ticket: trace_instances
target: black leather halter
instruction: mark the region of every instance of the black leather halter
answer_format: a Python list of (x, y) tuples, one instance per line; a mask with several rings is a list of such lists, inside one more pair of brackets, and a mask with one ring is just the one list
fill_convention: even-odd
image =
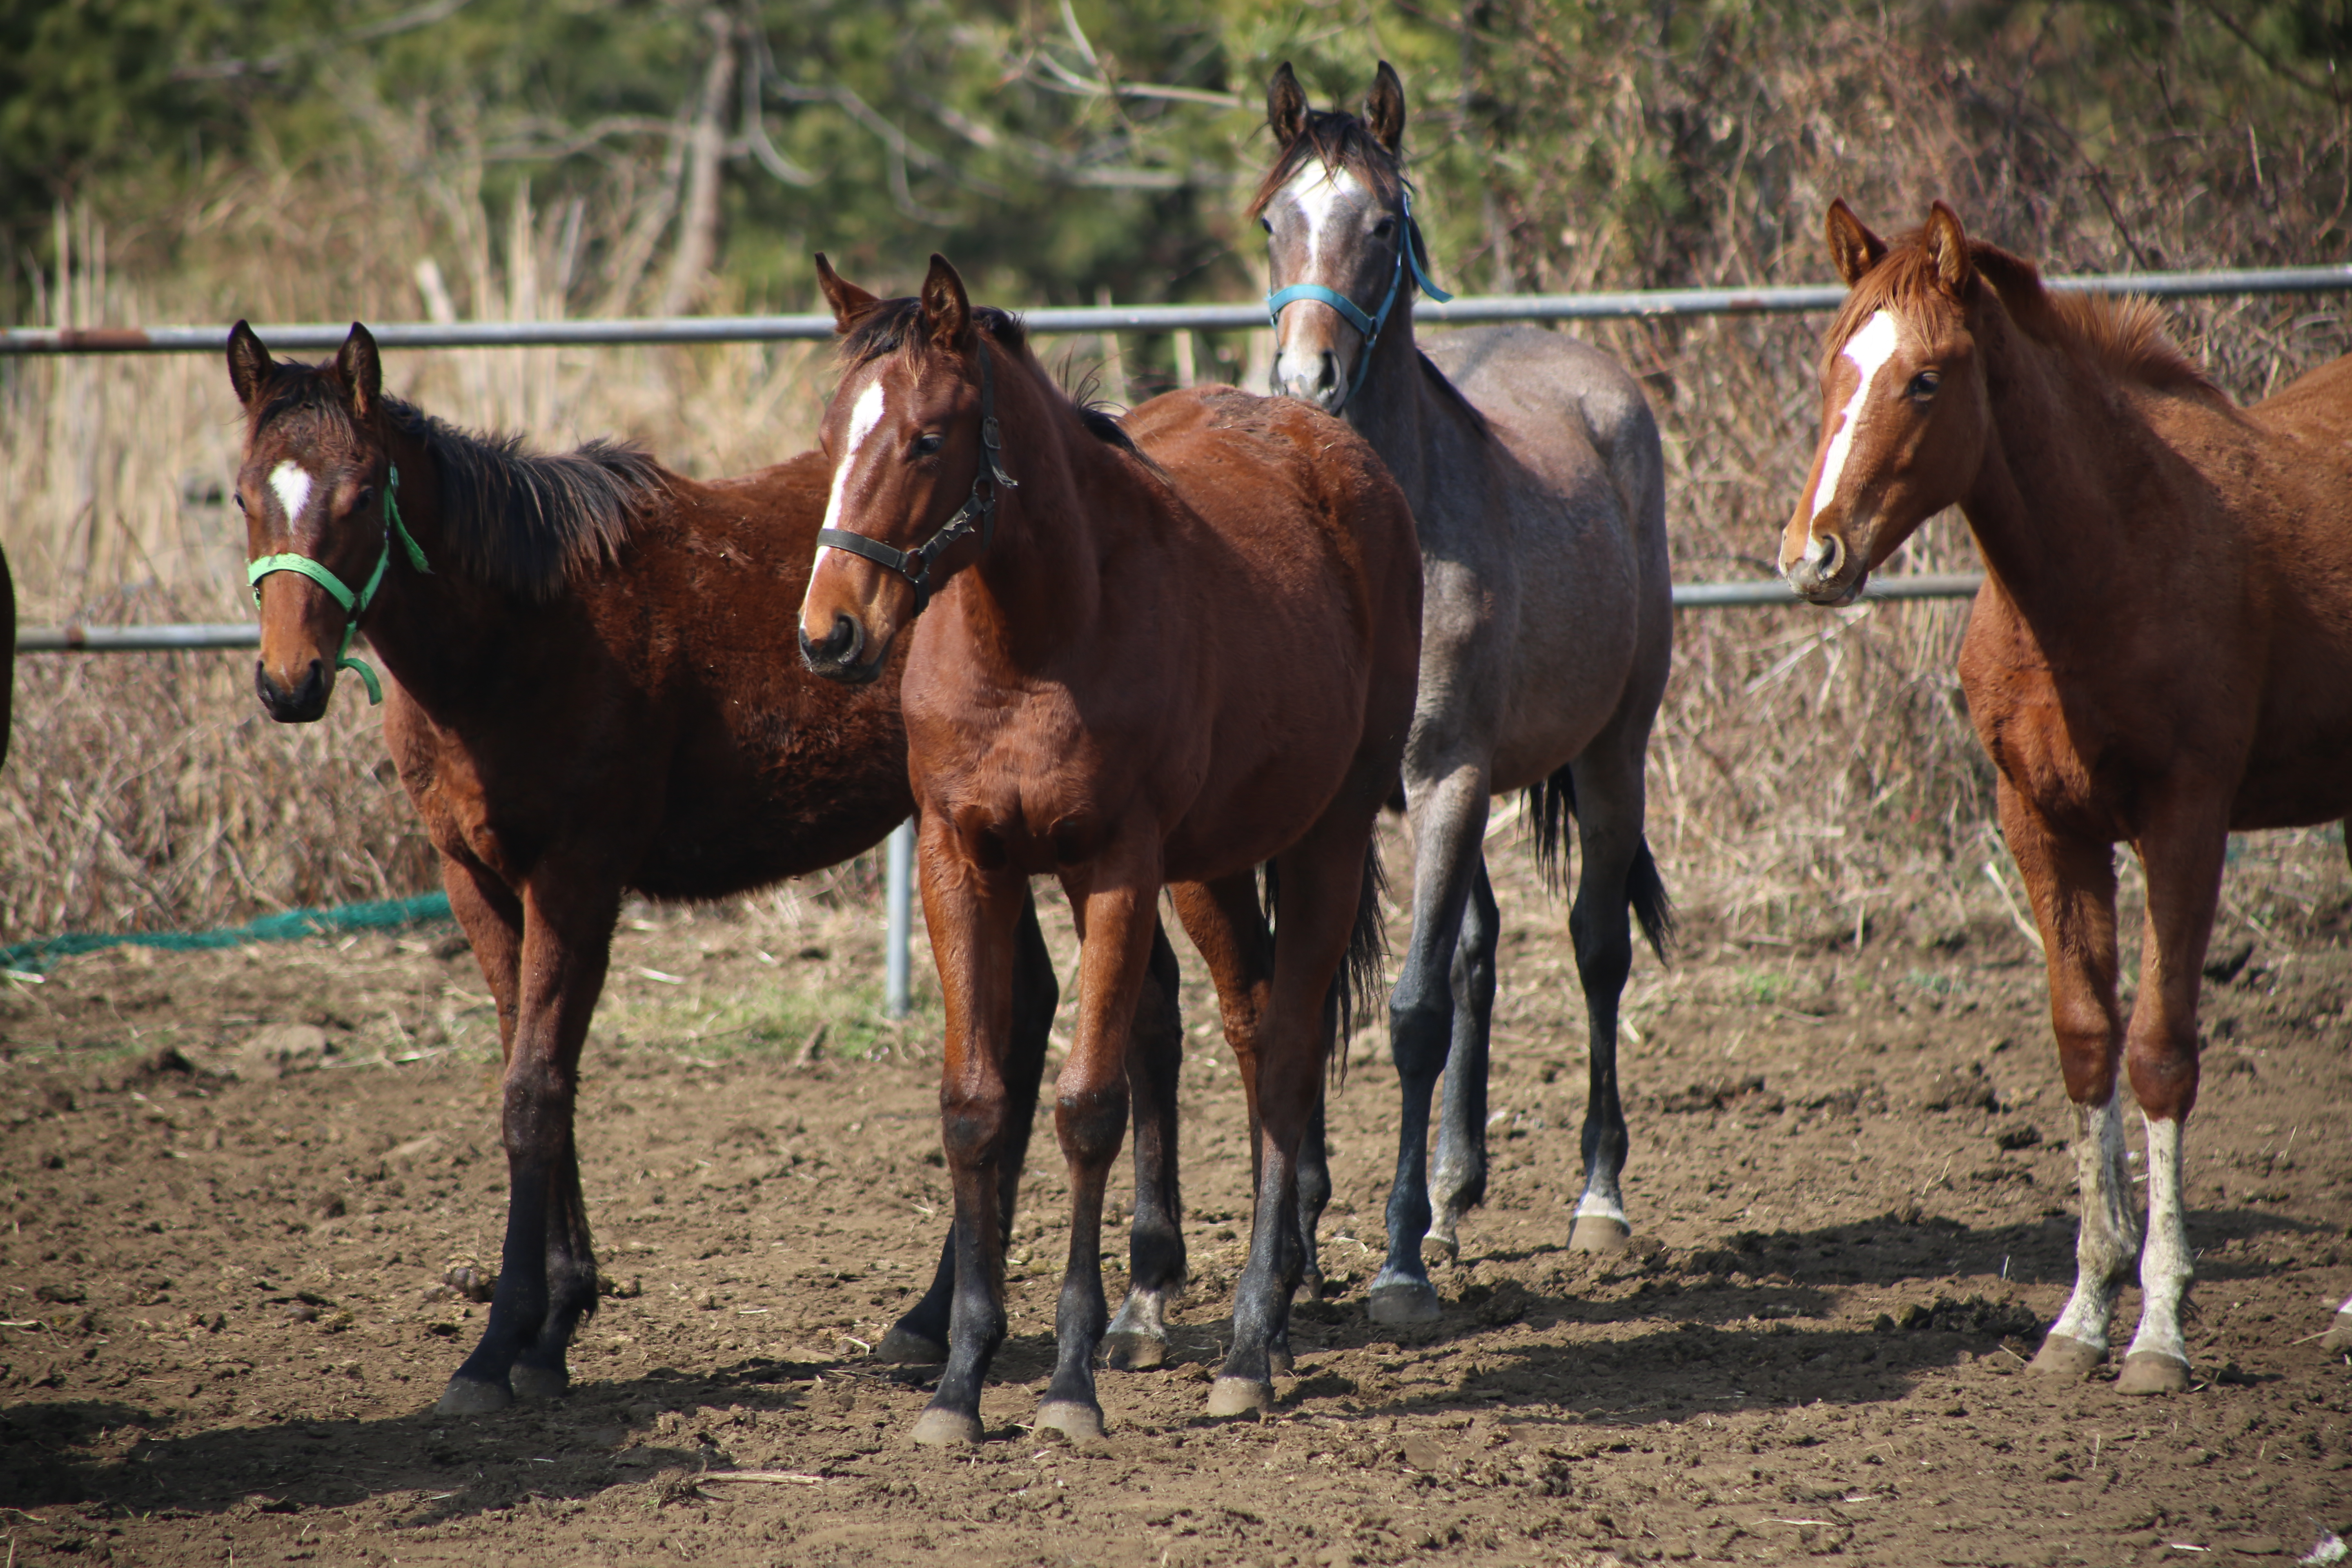
[(874, 539), (835, 528), (820, 529), (817, 542), (863, 557), (903, 576), (915, 587), (917, 615), (925, 608), (932, 593), (930, 572), (940, 555), (978, 529), (985, 550), (992, 541), (993, 518), (1001, 490), (1019, 487), (1002, 468), (998, 424), (994, 413), (992, 361), (984, 342), (974, 339), (980, 366), (982, 461), (969, 497), (928, 542), (914, 551), (902, 551)]

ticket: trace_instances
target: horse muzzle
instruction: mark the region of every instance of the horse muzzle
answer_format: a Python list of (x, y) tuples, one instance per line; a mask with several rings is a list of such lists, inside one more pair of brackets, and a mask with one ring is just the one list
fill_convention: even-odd
[(1804, 551), (1794, 561), (1784, 561), (1780, 566), (1784, 579), (1799, 596), (1819, 606), (1836, 607), (1851, 604), (1861, 595), (1869, 574), (1861, 558), (1838, 533), (1809, 534)]
[(798, 631), (798, 642), (804, 667), (813, 673), (846, 685), (866, 685), (878, 678), (888, 655), (887, 638), (869, 660), (859, 661), (867, 640), (865, 626), (848, 614), (835, 613), (828, 635), (821, 641), (811, 639), (804, 624)]
[(1349, 387), (1336, 353), (1330, 350), (1285, 350), (1278, 352), (1273, 377), (1275, 395), (1304, 401), (1329, 414), (1338, 415), (1347, 401)]
[(257, 661), (256, 688), (259, 702), (276, 722), (304, 723), (319, 721), (325, 713), (331, 687), (327, 662), (316, 657), (310, 661), (300, 680), (289, 687), (272, 676), (266, 662)]

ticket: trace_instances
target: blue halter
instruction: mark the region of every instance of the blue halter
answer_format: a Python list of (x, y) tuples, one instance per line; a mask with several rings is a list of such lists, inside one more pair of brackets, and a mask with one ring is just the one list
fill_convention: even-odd
[(1421, 290), (1437, 302), (1448, 302), (1454, 297), (1437, 286), (1427, 275), (1420, 257), (1424, 244), (1411, 212), (1410, 189), (1402, 191), (1403, 232), (1391, 284), (1377, 312), (1369, 314), (1340, 292), (1318, 283), (1296, 283), (1267, 295), (1269, 318), (1278, 329), (1282, 311), (1291, 303), (1308, 299), (1329, 306), (1352, 325), (1365, 340), (1347, 395), (1350, 400), (1364, 381), (1378, 339), (1401, 294), (1407, 268)]

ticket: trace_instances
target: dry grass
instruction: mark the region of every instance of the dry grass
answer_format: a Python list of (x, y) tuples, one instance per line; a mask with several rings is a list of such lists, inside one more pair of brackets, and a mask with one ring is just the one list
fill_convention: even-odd
[[(2342, 127), (2315, 116), (2304, 141), (2250, 150), (2235, 125), (2108, 146), (2101, 168), (2052, 155), (2047, 127), (1988, 131), (1969, 94), (1916, 91), (1925, 65), (1897, 42), (1850, 29), (1707, 92), (1759, 150), (1713, 176), (1672, 258), (1631, 257), (1607, 215), (1562, 214), (1575, 191), (1534, 185), (1500, 221), (1517, 248), (1439, 268), (1476, 288), (1819, 280), (1818, 214), (1840, 192), (1889, 230), (1915, 220), (1932, 195), (1952, 197), (1977, 232), (2043, 257), (2053, 272), (2309, 260), (2338, 193), (2309, 172), (2341, 155)], [(1988, 770), (1951, 674), (1965, 605), (1685, 612), (1653, 761), (1653, 837), (1680, 901), (1739, 929), (1821, 942), (2009, 923)], [(0, 784), (0, 941), (60, 930), (211, 924), (285, 905), (408, 892), (432, 885), (432, 863), (351, 683), (325, 725), (284, 730), (259, 718), (239, 655), (24, 659), (16, 757)], [(629, 213), (488, 211), (466, 181), (382, 181), (256, 174), (193, 216), (184, 252), (215, 259), (132, 279), (109, 270), (101, 225), (75, 219), (45, 300), (55, 322), (550, 317), (628, 297), (619, 279), (574, 276), (582, 224), (625, 232)], [(242, 536), (225, 500), (239, 434), (224, 372), (209, 357), (23, 361), (0, 366), (0, 537), (16, 566), (25, 620), (231, 618), (243, 616)], [(611, 432), (636, 436), (688, 473), (739, 472), (806, 445), (828, 376), (814, 345), (467, 352), (391, 355), (392, 384), (436, 413), (471, 426), (522, 429), (544, 446)], [(1675, 574), (1687, 581), (1763, 575), (1813, 447), (1818, 320), (1726, 319), (1604, 325), (1591, 334), (1645, 377), (1666, 434)], [(2286, 299), (2191, 302), (2171, 311), (2179, 337), (2234, 395), (2254, 398), (2351, 346), (2334, 301)], [(2317, 832), (2274, 837), (2242, 857), (2231, 879), (2232, 919), (2286, 919), (2344, 897), (2341, 852)], [(1974, 552), (1954, 517), (1926, 528), (1894, 569), (1968, 569)], [(1629, 162), (1645, 107), (1625, 103), (1580, 133)], [(1240, 342), (1203, 364), (1257, 359)]]

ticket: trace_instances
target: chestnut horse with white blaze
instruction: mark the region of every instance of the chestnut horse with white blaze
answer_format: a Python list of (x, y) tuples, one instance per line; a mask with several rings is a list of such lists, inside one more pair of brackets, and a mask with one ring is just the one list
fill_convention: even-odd
[[(1961, 508), (1987, 568), (1958, 659), (1972, 721), (1998, 768), (2000, 823), (2027, 885), (2046, 954), (2054, 1033), (2078, 1131), (2075, 1152), (2083, 1201), (2076, 1287), (2033, 1365), (2078, 1376), (2103, 1360), (2121, 1279), (2137, 1254), (2144, 1309), (2116, 1386), (2141, 1394), (2186, 1389), (2190, 1369), (2179, 1317), (2192, 1271), (2182, 1194), (2182, 1133), (2200, 1084), (2196, 1007), (2230, 832), (2326, 823), (2352, 811), (2352, 356), (2331, 362), (2254, 406), (2236, 406), (2168, 341), (2149, 301), (2049, 292), (2030, 262), (1966, 235), (1950, 207), (1936, 203), (1923, 229), (1888, 245), (1837, 201), (1827, 215), (1829, 253), (1852, 293), (1828, 336), (1822, 364), (1823, 427), (1811, 474), (1780, 549), (1783, 575), (1809, 601), (1843, 605), (1920, 523), (1948, 505)], [(2135, 846), (2148, 886), (2139, 985), (2127, 1025), (2118, 1010), (2114, 846)], [(2126, 1167), (2118, 1079), (2126, 1077), (2147, 1127), (2148, 1203), (2145, 1249)], [(2352, 1301), (2327, 1333), (2332, 1350), (2352, 1345)]]
[[(1056, 1091), (1056, 1126), (1072, 1180), (1071, 1246), (1057, 1312), (1058, 1363), (1034, 1420), (1076, 1437), (1102, 1432), (1093, 1363), (1107, 1326), (1098, 1257), (1104, 1183), (1127, 1121), (1130, 1084), (1162, 1069), (1128, 1033), (1162, 888), (1211, 971), (1250, 1100), (1258, 1183), (1249, 1259), (1235, 1291), (1232, 1349), (1208, 1401), (1212, 1415), (1270, 1408), (1301, 1264), (1295, 1163), (1315, 1110), (1349, 958), (1376, 957), (1379, 936), (1374, 819), (1395, 785), (1412, 708), (1419, 638), (1420, 563), (1409, 508), (1374, 453), (1339, 421), (1300, 405), (1202, 387), (1154, 399), (1120, 424), (1074, 404), (1050, 382), (1010, 315), (971, 306), (954, 268), (934, 255), (919, 299), (879, 300), (818, 266), (841, 332), (845, 374), (821, 426), (832, 474), (827, 521), (800, 618), (803, 654), (813, 669), (863, 680), (909, 637), (903, 691), (925, 910), (947, 1009), (942, 1138), (954, 1187), (958, 1277), (947, 1369), (914, 1436), (934, 1444), (978, 1439), (981, 1381), (1005, 1329), (994, 1168), (1012, 1128), (1003, 1094), (1014, 919), (1034, 875), (1055, 876), (1070, 900), (1082, 941), (1080, 1013)], [(1268, 942), (1255, 874), (1265, 862), (1278, 940)]]
[[(451, 904), (495, 1002), (505, 1065), (501, 1127), (511, 1182), (503, 1258), (482, 1340), (451, 1378), (437, 1408), (469, 1415), (566, 1391), (568, 1343), (599, 1294), (574, 1132), (579, 1060), (605, 974), (620, 901), (628, 889), (667, 899), (720, 898), (834, 864), (873, 845), (910, 810), (895, 665), (865, 689), (848, 690), (799, 668), (790, 624), (824, 503), (824, 465), (814, 453), (740, 477), (702, 483), (662, 468), (641, 450), (604, 442), (546, 456), (456, 429), (383, 391), (375, 342), (356, 323), (336, 359), (320, 367), (277, 361), (242, 321), (230, 335), (227, 364), (247, 423), (237, 487), (261, 621), (257, 692), (274, 719), (307, 723), (325, 713), (339, 668), (355, 668), (374, 696), (376, 675), (349, 650), (356, 630), (395, 680), (385, 702), (384, 741), (438, 854)], [(1051, 960), (1030, 910), (1021, 918), (1010, 1079), (1017, 1112), (996, 1198), (1009, 1217), (1057, 993)], [(900, 1360), (943, 1357), (953, 1273), (945, 1249), (930, 1290), (893, 1328), (887, 1344)], [(1175, 958), (1162, 936), (1137, 1024), (1176, 1049)]]

